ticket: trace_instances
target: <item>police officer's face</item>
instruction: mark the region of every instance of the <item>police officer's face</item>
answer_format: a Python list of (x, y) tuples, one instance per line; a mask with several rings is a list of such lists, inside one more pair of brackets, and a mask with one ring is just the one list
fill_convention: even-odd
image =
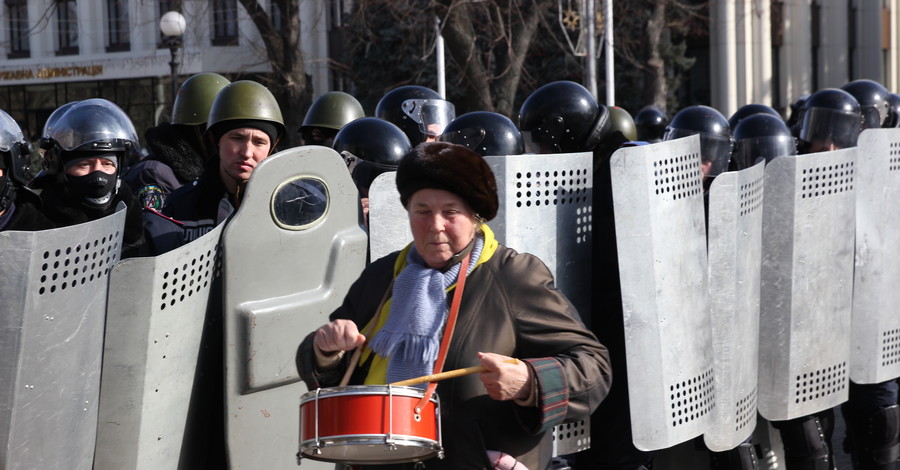
[(225, 133), (219, 140), (219, 153), (221, 170), (226, 175), (239, 183), (246, 182), (259, 162), (266, 158), (269, 154), (271, 147), (270, 139), (266, 133), (255, 128), (246, 127), (231, 130)]
[(67, 175), (76, 176), (85, 176), (96, 171), (101, 171), (104, 173), (112, 175), (116, 172), (116, 165), (110, 160), (100, 157), (94, 157), (92, 158), (86, 158), (72, 165), (65, 171)]
[(453, 193), (438, 189), (427, 188), (417, 191), (412, 195), (408, 204), (408, 215), (416, 249), (428, 266), (437, 269), (442, 268), (453, 255), (461, 251), (474, 239), (477, 223), (470, 208), (462, 198)]

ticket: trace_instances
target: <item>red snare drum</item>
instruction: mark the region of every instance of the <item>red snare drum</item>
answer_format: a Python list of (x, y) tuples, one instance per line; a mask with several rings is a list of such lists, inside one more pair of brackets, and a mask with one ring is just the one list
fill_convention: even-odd
[(363, 385), (319, 389), (305, 393), (301, 398), (300, 413), (300, 450), (299, 457), (348, 464), (383, 464), (421, 461), (436, 456), (443, 458), (443, 451), (440, 430), (440, 412), (439, 401), (435, 393), (419, 414), (415, 413), (415, 407), (424, 395), (424, 390), (407, 386)]

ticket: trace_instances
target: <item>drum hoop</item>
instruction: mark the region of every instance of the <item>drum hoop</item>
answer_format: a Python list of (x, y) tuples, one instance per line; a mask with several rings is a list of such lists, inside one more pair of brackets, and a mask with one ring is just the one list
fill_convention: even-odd
[[(328, 398), (342, 396), (365, 395), (385, 395), (415, 398), (420, 398), (424, 396), (424, 389), (410, 386), (382, 385), (350, 385), (352, 386), (321, 388), (307, 392), (301, 396), (301, 405), (309, 401), (315, 401), (321, 398)], [(433, 395), (430, 401), (439, 404), (440, 399), (437, 395)]]

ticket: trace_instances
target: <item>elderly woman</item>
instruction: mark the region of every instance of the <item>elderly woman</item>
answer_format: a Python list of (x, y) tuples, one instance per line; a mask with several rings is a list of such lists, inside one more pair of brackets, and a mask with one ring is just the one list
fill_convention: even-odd
[[(494, 175), (480, 156), (465, 147), (442, 142), (420, 144), (400, 160), (396, 180), (402, 203), (407, 210), (414, 240), (407, 248), (371, 263), (349, 291), (342, 306), (330, 315), (330, 322), (309, 335), (302, 344), (297, 358), (301, 376), (310, 389), (337, 385), (348, 367), (352, 366), (350, 384), (386, 384), (433, 373), (436, 361), (444, 357), (443, 371), (480, 365), (487, 371), (438, 382), (445, 458), (425, 461), (428, 469), (509, 468), (543, 470), (551, 459), (551, 429), (559, 423), (586, 419), (607, 394), (612, 378), (606, 349), (582, 323), (571, 303), (555, 288), (551, 273), (538, 258), (500, 245), (485, 222), (497, 214), (498, 200)], [(442, 336), (457, 318), (447, 351), (440, 351)], [(466, 280), (456, 316), (454, 307), (458, 281)], [(361, 348), (358, 362), (343, 352)], [(412, 468), (412, 464), (401, 464), (385, 468)]]

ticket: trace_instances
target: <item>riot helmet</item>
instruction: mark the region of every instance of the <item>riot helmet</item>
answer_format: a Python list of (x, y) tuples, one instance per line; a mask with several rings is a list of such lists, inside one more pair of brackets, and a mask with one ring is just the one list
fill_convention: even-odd
[(807, 153), (852, 147), (857, 144), (857, 139), (861, 130), (861, 116), (859, 103), (852, 95), (843, 90), (835, 88), (825, 88), (812, 94), (806, 102), (805, 109), (800, 126), (798, 149), (801, 153)]
[(872, 80), (864, 79), (860, 79), (849, 82), (840, 88), (852, 95), (856, 99), (859, 104), (862, 121), (862, 129), (877, 128), (881, 128), (888, 117), (888, 104), (887, 100), (889, 93), (887, 89), (879, 83)]
[(631, 115), (623, 108), (617, 106), (608, 107), (609, 112), (610, 128), (611, 131), (618, 131), (629, 141), (637, 140), (637, 132), (635, 123)]
[(227, 132), (236, 128), (249, 127), (257, 128), (266, 133), (270, 139), (270, 154), (274, 151), (278, 141), (287, 133), (280, 108), (274, 97), (265, 86), (254, 81), (242, 80), (231, 83), (224, 87), (217, 95), (210, 109), (206, 132), (214, 145), (218, 148), (218, 140)]
[[(62, 174), (68, 191), (81, 204), (90, 209), (103, 210), (110, 206), (119, 188), (120, 182), (118, 175), (127, 157), (139, 148), (138, 137), (131, 120), (121, 108), (106, 99), (94, 98), (74, 103), (47, 128), (47, 134), (41, 138), (47, 143), (47, 150), (44, 155), (45, 167), (52, 173)], [(98, 170), (82, 175), (71, 173), (73, 167), (89, 159), (105, 160), (116, 168), (110, 173)]]
[(231, 82), (223, 76), (216, 73), (207, 72), (196, 74), (190, 77), (182, 84), (177, 93), (173, 106), (171, 124), (204, 126), (208, 119), (211, 106), (218, 93)]
[(40, 149), (47, 150), (52, 146), (52, 143), (44, 138), (45, 136), (49, 135), (49, 131), (66, 111), (78, 101), (72, 101), (74, 102), (69, 102), (55, 109), (50, 115), (44, 124), (39, 142)]
[(646, 106), (640, 110), (634, 118), (636, 130), (636, 140), (652, 143), (661, 141), (668, 123), (668, 119), (663, 111), (652, 105)]
[(886, 128), (893, 128), (900, 127), (900, 95), (890, 92), (887, 98), (888, 108), (888, 112), (887, 117), (883, 125)]
[(436, 137), (455, 116), (454, 106), (435, 91), (426, 87), (414, 85), (406, 85), (394, 89), (385, 94), (376, 105), (375, 116), (386, 120), (396, 125), (406, 134), (412, 144), (416, 145), (425, 141), (427, 137)]
[(21, 129), (16, 121), (4, 111), (0, 110), (0, 169), (4, 173), (0, 177), (0, 214), (8, 209), (15, 198), (15, 191), (17, 187), (25, 187), (28, 182), (29, 155), (31, 154), (31, 146), (25, 138)]
[(756, 113), (740, 120), (733, 131), (734, 149), (732, 156), (731, 169), (737, 171), (747, 168), (755, 164), (758, 158), (764, 158), (767, 163), (776, 157), (797, 154), (796, 142), (788, 127), (780, 117), (767, 113)]
[(532, 92), (520, 108), (518, 120), (525, 144), (526, 153), (563, 153), (588, 151), (593, 150), (610, 129), (609, 110), (604, 106), (598, 105), (592, 94), (582, 85), (569, 81), (556, 81), (545, 85)]
[(363, 108), (357, 99), (348, 93), (337, 91), (331, 91), (324, 94), (314, 101), (306, 113), (303, 123), (298, 130), (301, 134), (305, 144), (330, 146), (336, 133), (345, 125), (354, 120), (365, 116)]
[(712, 178), (727, 170), (732, 150), (732, 139), (727, 120), (720, 112), (713, 108), (701, 105), (695, 105), (683, 109), (676, 114), (668, 126), (663, 139), (667, 141), (696, 134), (700, 136), (702, 168), (705, 182), (710, 182)]
[(779, 113), (771, 107), (766, 105), (752, 103), (741, 106), (729, 119), (728, 122), (729, 128), (733, 131), (741, 120), (749, 116), (760, 113), (770, 114), (781, 119), (781, 117)]
[(520, 131), (510, 119), (498, 113), (485, 111), (476, 111), (461, 115), (450, 122), (438, 140), (465, 146), (483, 156), (490, 156), (521, 155), (524, 151), (524, 144)]
[(810, 94), (806, 94), (799, 97), (789, 105), (791, 112), (786, 122), (788, 126), (795, 138), (799, 136), (802, 119), (805, 110), (806, 103), (809, 98)]
[(401, 158), (412, 149), (411, 141), (400, 128), (392, 123), (383, 119), (371, 117), (363, 117), (346, 124), (335, 136), (333, 147), (344, 158), (353, 179), (362, 196), (367, 198), (370, 185), (378, 175), (390, 171), (395, 171)]

